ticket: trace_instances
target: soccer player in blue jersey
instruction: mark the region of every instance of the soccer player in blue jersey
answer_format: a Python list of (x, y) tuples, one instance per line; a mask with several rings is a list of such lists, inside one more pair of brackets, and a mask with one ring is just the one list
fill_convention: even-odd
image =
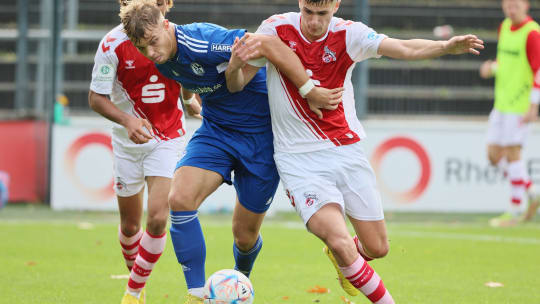
[[(203, 122), (187, 146), (185, 155), (177, 165), (169, 197), (171, 213), (171, 238), (178, 261), (182, 266), (188, 289), (187, 303), (202, 303), (202, 288), (205, 282), (205, 243), (196, 211), (204, 200), (223, 183), (234, 184), (238, 196), (233, 216), (233, 224), (235, 268), (249, 276), (254, 262), (262, 246), (259, 230), (265, 213), (272, 202), (279, 180), (273, 157), (273, 142), (266, 85), (265, 71), (261, 70), (246, 86), (242, 92), (231, 94), (227, 89), (224, 73), (228, 64), (234, 39), (245, 35), (246, 30), (229, 30), (209, 23), (197, 23), (186, 25), (175, 25), (164, 18), (151, 0), (138, 0), (123, 8), (120, 14), (125, 31), (139, 51), (156, 63), (160, 72), (182, 84), (183, 88), (200, 95), (203, 103)], [(280, 69), (299, 88), (299, 92), (307, 98), (313, 111), (320, 115), (320, 108), (335, 109), (341, 100), (342, 88), (330, 90), (312, 86), (308, 76), (296, 55), (278, 39), (269, 37), (245, 51), (246, 57), (258, 52)], [(231, 179), (232, 170), (235, 177)]]

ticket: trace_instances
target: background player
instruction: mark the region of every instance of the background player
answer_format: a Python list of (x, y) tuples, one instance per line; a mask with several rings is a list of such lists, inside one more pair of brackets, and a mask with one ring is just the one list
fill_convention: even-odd
[(540, 80), (538, 72), (540, 67), (540, 27), (528, 14), (530, 4), (528, 0), (502, 0), (502, 7), (506, 18), (500, 26), (496, 61), (488, 60), (480, 68), (480, 77), (487, 78), (495, 76), (495, 98), (494, 107), (489, 117), (489, 124), (487, 136), (488, 152), (488, 158), (491, 164), (498, 167), (507, 174), (511, 184), (511, 202), (509, 210), (503, 214), (491, 220), (491, 225), (506, 225), (516, 223), (518, 218), (522, 201), (529, 189), (529, 209), (523, 218), (529, 220), (534, 216), (539, 203), (538, 198), (533, 195), (530, 179), (521, 155), (522, 148), (526, 141), (529, 131), (529, 123), (536, 120), (538, 115), (538, 105), (540, 101)]
[[(323, 110), (323, 118), (318, 117), (306, 110), (307, 105), (287, 78), (272, 65), (268, 66), (268, 86), (274, 139), (275, 159), (280, 176), (290, 199), (309, 230), (318, 237), (328, 246), (325, 250), (337, 269), (341, 284), (349, 294), (356, 295), (361, 291), (372, 303), (395, 303), (380, 278), (365, 261), (385, 256), (389, 249), (380, 196), (376, 187), (375, 175), (359, 143), (365, 136), (363, 129), (356, 116), (351, 75), (356, 62), (381, 55), (406, 60), (433, 58), (448, 54), (479, 53), (476, 49), (483, 49), (483, 42), (472, 35), (454, 37), (448, 41), (410, 40), (393, 39), (377, 33), (364, 24), (333, 17), (340, 5), (340, 0), (299, 0), (300, 13), (290, 13), (269, 17), (256, 32), (278, 37), (296, 53), (311, 76), (313, 84), (331, 88), (344, 86), (343, 103), (334, 111)], [(234, 91), (242, 89), (247, 81), (257, 72), (257, 68), (245, 63), (253, 56), (236, 56), (248, 52), (252, 44), (257, 44), (258, 35), (236, 41), (227, 73), (228, 88)], [(348, 215), (357, 235), (353, 240), (348, 231), (343, 214)]]
[[(168, 215), (168, 207), (167, 200), (175, 164), (179, 160), (185, 145), (185, 129), (183, 114), (179, 102), (180, 87), (176, 82), (161, 75), (153, 63), (139, 53), (122, 30), (121, 24), (108, 33), (101, 41), (96, 54), (89, 95), (89, 104), (93, 110), (115, 123), (112, 130), (112, 140), (114, 159), (115, 188), (120, 214), (120, 224), (118, 234), (126, 264), (131, 273), (122, 303), (144, 303), (145, 299), (141, 292), (154, 266), (164, 249), (166, 238), (166, 227)], [(145, 181), (148, 186), (148, 211), (146, 231), (141, 229), (141, 221), (143, 210), (143, 197)], [(151, 2), (164, 14), (172, 7), (173, 1), (156, 0)], [(198, 104), (194, 102), (190, 105), (196, 113)], [(125, 6), (130, 1), (120, 1), (121, 6)]]
[[(141, 52), (155, 63), (163, 74), (181, 83), (183, 87), (200, 95), (203, 102), (203, 124), (196, 132), (187, 147), (186, 154), (178, 164), (169, 198), (171, 213), (171, 237), (178, 261), (182, 266), (188, 289), (187, 303), (202, 303), (202, 288), (205, 282), (205, 272), (204, 268), (206, 249), (197, 211), (202, 202), (224, 182), (232, 184), (231, 171), (235, 173), (234, 184), (238, 197), (233, 216), (233, 224), (235, 268), (248, 275), (262, 246), (259, 230), (265, 213), (272, 201), (279, 179), (273, 158), (272, 135), (264, 70), (254, 76), (242, 93), (231, 94), (227, 91), (224, 74), (230, 57), (230, 49), (235, 38), (245, 35), (245, 30), (229, 30), (212, 24), (198, 23), (186, 25), (175, 25), (167, 20), (147, 1), (142, 0), (134, 2), (121, 10), (121, 18), (127, 34)], [(296, 87), (301, 87), (309, 78), (297, 57), (278, 39), (267, 37), (258, 45), (254, 45), (253, 51), (260, 49), (291, 78)], [(342, 89), (328, 90), (319, 87), (305, 92), (314, 106), (334, 109), (340, 101)]]

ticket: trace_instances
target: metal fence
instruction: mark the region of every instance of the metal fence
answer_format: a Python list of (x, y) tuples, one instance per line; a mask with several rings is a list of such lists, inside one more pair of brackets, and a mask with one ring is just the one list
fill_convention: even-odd
[[(468, 55), (416, 62), (402, 62), (388, 59), (370, 60), (369, 65), (369, 82), (366, 107), (368, 114), (408, 115), (419, 114), (486, 115), (492, 106), (492, 81), (480, 80), (477, 70), (482, 60), (495, 57), (497, 27), (503, 17), (499, 0), (479, 1), (431, 1), (423, 0), (401, 1), (371, 0), (370, 5), (370, 25), (380, 32), (396, 38), (410, 38), (414, 37), (434, 39), (433, 27), (450, 23), (456, 33), (476, 32), (487, 42), (487, 48), (480, 57)], [(5, 117), (35, 116), (42, 117), (51, 110), (51, 105), (55, 98), (53, 91), (66, 95), (70, 102), (71, 111), (75, 113), (91, 113), (86, 102), (94, 55), (98, 42), (105, 33), (118, 23), (118, 3), (114, 0), (3, 0), (0, 7), (0, 67), (3, 72), (0, 77), (0, 112)], [(276, 13), (298, 10), (297, 0), (229, 0), (197, 1), (177, 0), (168, 18), (177, 23), (186, 23), (202, 21), (216, 23), (230, 27), (241, 27), (253, 30), (267, 17)], [(361, 0), (343, 0), (337, 16), (347, 19), (359, 19)], [(532, 17), (540, 12), (538, 5), (533, 2)], [(62, 40), (54, 40), (55, 34)], [(53, 29), (63, 28), (61, 32)]]

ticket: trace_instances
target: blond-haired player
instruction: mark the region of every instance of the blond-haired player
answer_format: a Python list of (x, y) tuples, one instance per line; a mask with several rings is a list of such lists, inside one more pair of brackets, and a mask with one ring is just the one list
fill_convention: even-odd
[[(256, 33), (278, 37), (296, 53), (314, 82), (309, 86), (318, 85), (329, 88), (344, 86), (343, 102), (333, 111), (324, 110), (322, 119), (306, 111), (306, 102), (291, 85), (290, 81), (271, 64), (267, 66), (267, 81), (274, 138), (274, 156), (280, 176), (291, 202), (311, 233), (320, 238), (327, 246), (325, 250), (336, 268), (345, 291), (352, 295), (362, 293), (373, 303), (386, 304), (395, 302), (379, 276), (366, 261), (373, 258), (380, 258), (387, 254), (389, 247), (380, 196), (376, 186), (375, 175), (359, 143), (365, 136), (363, 129), (356, 116), (351, 76), (355, 63), (370, 58), (384, 56), (407, 60), (432, 58), (448, 54), (478, 53), (477, 49), (483, 49), (483, 42), (472, 35), (454, 37), (447, 41), (411, 40), (393, 39), (378, 33), (363, 24), (334, 17), (340, 5), (340, 0), (298, 0), (300, 13), (287, 13), (273, 16), (263, 22)], [(235, 44), (227, 73), (227, 84), (231, 91), (241, 90), (245, 82), (258, 68), (250, 65), (236, 53), (243, 54), (257, 39), (257, 35)], [(348, 216), (357, 236), (353, 239), (348, 231), (344, 216)]]
[[(112, 129), (112, 140), (114, 159), (115, 188), (120, 214), (120, 222), (118, 235), (126, 265), (130, 271), (130, 277), (121, 304), (145, 303), (145, 296), (141, 293), (154, 267), (165, 247), (168, 210), (167, 199), (174, 167), (182, 155), (185, 145), (185, 133), (184, 114), (179, 101), (180, 87), (176, 82), (161, 75), (152, 62), (140, 54), (127, 37), (120, 25), (110, 31), (100, 42), (95, 58), (89, 95), (89, 104), (93, 110), (115, 123)], [(148, 212), (145, 232), (142, 228), (141, 221), (143, 213), (143, 196), (145, 184), (148, 188)], [(164, 15), (173, 5), (173, 0), (157, 0), (153, 2)], [(187, 108), (195, 112), (199, 111), (197, 102), (192, 102)], [(127, 5), (131, 1), (119, 0), (121, 6)]]

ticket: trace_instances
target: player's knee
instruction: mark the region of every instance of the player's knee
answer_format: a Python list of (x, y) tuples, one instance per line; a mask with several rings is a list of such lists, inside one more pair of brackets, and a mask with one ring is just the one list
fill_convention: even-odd
[(255, 244), (258, 238), (258, 233), (254, 231), (244, 230), (236, 230), (233, 228), (234, 241), (236, 245), (240, 250), (245, 251), (249, 251)]
[(389, 250), (389, 244), (387, 240), (379, 240), (381, 241), (374, 243), (376, 244), (366, 244), (365, 249), (368, 256), (375, 259), (384, 257), (388, 254)]
[(356, 247), (351, 237), (343, 236), (336, 236), (332, 237), (329, 237), (325, 242), (331, 251), (336, 255), (340, 257), (344, 257), (349, 256), (356, 251)]
[(136, 221), (122, 221), (122, 224), (121, 222), (120, 227), (122, 234), (128, 237), (134, 236), (134, 235), (138, 233), (141, 228), (140, 224)]
[(496, 166), (500, 160), (502, 158), (495, 155), (489, 154), (488, 157), (488, 159), (490, 163), (492, 166)]
[(169, 206), (171, 210), (176, 211), (191, 211), (197, 209), (197, 197), (195, 193), (190, 191), (174, 191), (174, 190), (169, 193), (168, 200)]
[(156, 214), (150, 215), (149, 213), (147, 220), (147, 229), (149, 233), (156, 236), (159, 235), (163, 234), (164, 231), (165, 233), (167, 223), (168, 215), (169, 214)]

